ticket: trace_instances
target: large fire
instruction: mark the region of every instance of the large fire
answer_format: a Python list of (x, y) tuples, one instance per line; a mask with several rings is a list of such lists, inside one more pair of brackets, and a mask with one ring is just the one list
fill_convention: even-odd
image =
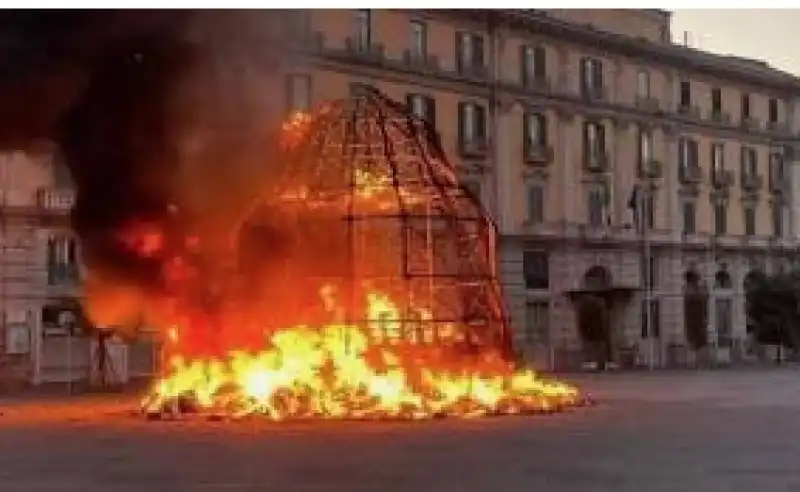
[[(268, 189), (261, 203), (248, 212), (248, 221), (259, 224), (255, 236), (270, 246), (254, 256), (221, 255), (216, 245), (214, 256), (199, 269), (196, 257), (204, 255), (205, 238), (186, 232), (175, 255), (157, 225), (134, 224), (120, 236), (126, 247), (143, 258), (159, 258), (168, 293), (157, 300), (160, 324), (165, 327), (161, 376), (142, 403), (149, 415), (190, 407), (205, 413), (234, 416), (261, 414), (276, 420), (304, 418), (429, 418), (437, 416), (473, 416), (557, 410), (582, 403), (585, 397), (569, 385), (548, 381), (529, 370), (516, 371), (510, 357), (510, 334), (494, 269), (493, 226), (477, 202), (458, 186), (455, 173), (431, 138), (415, 138), (428, 128), (378, 94), (368, 94), (354, 110), (346, 104), (321, 108), (316, 114), (295, 116), (283, 126), (281, 158), (287, 176)], [(265, 270), (257, 268), (267, 258)]]

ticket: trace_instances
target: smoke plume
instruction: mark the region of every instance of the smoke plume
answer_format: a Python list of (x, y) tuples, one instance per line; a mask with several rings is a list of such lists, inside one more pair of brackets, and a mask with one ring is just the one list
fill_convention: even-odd
[[(27, 12), (3, 13), (0, 24), (8, 26), (0, 45), (0, 105), (0, 145), (18, 150), (41, 138), (55, 141), (78, 189), (72, 223), (81, 240), (83, 258), (88, 270), (86, 307), (90, 318), (98, 325), (127, 325), (143, 312), (151, 323), (174, 322), (175, 285), (192, 290), (198, 306), (216, 306), (224, 287), (209, 284), (208, 278), (226, 279), (242, 248), (280, 253), (281, 235), (276, 228), (243, 234), (235, 226), (269, 179), (272, 138), (284, 109), (284, 68), (294, 62), (283, 44), (287, 12), (268, 11), (60, 12)], [(259, 256), (251, 252), (248, 257), (251, 263)]]

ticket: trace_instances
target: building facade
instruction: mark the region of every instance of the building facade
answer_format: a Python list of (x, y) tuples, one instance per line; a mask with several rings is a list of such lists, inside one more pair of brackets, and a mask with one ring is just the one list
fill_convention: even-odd
[[(687, 358), (683, 299), (687, 281), (702, 284), (709, 292), (708, 327), (714, 358), (722, 362), (747, 356), (744, 280), (749, 272), (791, 268), (800, 231), (800, 213), (794, 197), (800, 196), (800, 173), (793, 149), (800, 127), (800, 80), (757, 61), (714, 55), (670, 43), (670, 13), (658, 10), (581, 9), (497, 11), (320, 10), (297, 13), (287, 24), (295, 60), (279, 76), (285, 79), (286, 111), (303, 111), (320, 101), (344, 97), (360, 84), (374, 85), (394, 99), (406, 101), (413, 112), (434, 122), (448, 155), (458, 164), (463, 184), (474, 191), (492, 213), (502, 233), (499, 266), (520, 353), (538, 365), (552, 368), (579, 365), (583, 355), (574, 299), (584, 290), (598, 285), (620, 294), (610, 309), (614, 358), (631, 357), (634, 363), (664, 366)], [(57, 368), (71, 338), (41, 337), (54, 322), (50, 300), (79, 295), (79, 253), (65, 220), (73, 195), (58, 163), (47, 148), (40, 155), (15, 153), (2, 156), (2, 193), (4, 215), (2, 252), (3, 352), (0, 364), (17, 368), (37, 381), (46, 380), (47, 364)]]

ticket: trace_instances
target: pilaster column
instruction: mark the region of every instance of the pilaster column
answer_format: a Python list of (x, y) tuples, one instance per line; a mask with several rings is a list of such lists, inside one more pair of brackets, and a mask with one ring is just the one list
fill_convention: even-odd
[(496, 113), (497, 129), (495, 133), (497, 146), (493, 172), (496, 173), (493, 192), (499, 232), (504, 235), (516, 233), (518, 228), (518, 222), (515, 218), (514, 199), (519, 193), (519, 182), (514, 180), (513, 176), (519, 174), (519, 156), (512, 156), (512, 142), (515, 136), (520, 134), (522, 130), (515, 128), (517, 120), (513, 104), (509, 103), (498, 104)]
[(576, 212), (578, 204), (583, 203), (582, 195), (578, 195), (578, 183), (581, 169), (576, 168), (577, 158), (582, 150), (571, 134), (576, 122), (574, 115), (566, 110), (557, 110), (557, 119), (558, 137), (556, 157), (561, 174), (561, 188), (560, 192), (561, 210), (561, 219), (564, 223), (577, 222)]

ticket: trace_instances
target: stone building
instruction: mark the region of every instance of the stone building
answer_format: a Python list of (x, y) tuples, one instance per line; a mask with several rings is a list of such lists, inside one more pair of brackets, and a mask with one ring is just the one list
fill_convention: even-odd
[[(800, 182), (793, 151), (800, 123), (800, 79), (755, 60), (715, 55), (671, 43), (670, 12), (650, 9), (530, 10), (323, 10), (299, 12), (288, 25), (297, 61), (278, 76), (285, 79), (287, 111), (305, 110), (318, 101), (346, 96), (358, 84), (373, 85), (435, 123), (448, 155), (459, 164), (464, 185), (476, 191), (493, 214), (502, 233), (500, 267), (518, 346), (525, 356), (544, 366), (578, 365), (582, 357), (575, 302), (588, 289), (609, 297), (614, 358), (629, 354), (635, 363), (661, 366), (687, 358), (683, 301), (687, 278), (709, 290), (708, 327), (714, 359), (724, 362), (747, 355), (743, 280), (753, 270), (769, 271), (792, 266), (800, 225), (795, 200)], [(26, 221), (24, 226), (6, 219), (2, 267), (6, 351), (13, 342), (14, 324), (30, 326), (32, 352), (41, 355), (42, 309), (46, 300), (76, 287), (77, 254), (63, 222)], [(31, 155), (9, 154), (2, 159), (3, 207), (28, 207), (58, 218), (64, 215), (70, 191), (62, 186), (58, 166)], [(24, 263), (28, 276), (13, 271)]]

